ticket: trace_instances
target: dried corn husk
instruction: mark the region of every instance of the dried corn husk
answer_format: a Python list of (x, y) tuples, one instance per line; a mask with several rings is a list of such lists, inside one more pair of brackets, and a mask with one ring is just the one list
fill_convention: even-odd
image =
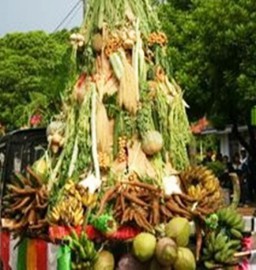
[(110, 136), (109, 132), (110, 133), (109, 121), (106, 110), (104, 104), (100, 101), (97, 102), (96, 122), (97, 144), (97, 147), (98, 151), (107, 152), (108, 152), (109, 148)]
[(147, 176), (154, 179), (158, 176), (157, 175), (156, 171), (153, 166), (148, 159), (142, 150), (140, 142), (135, 142), (133, 146), (130, 150), (129, 159), (129, 167), (130, 171), (133, 171), (137, 173), (139, 177), (140, 176)]
[(126, 57), (122, 53), (122, 60), (124, 68), (124, 71), (122, 76), (120, 80), (120, 87), (118, 95), (118, 100), (120, 107), (125, 106), (123, 107), (133, 114), (136, 114), (138, 107), (139, 97), (139, 93), (138, 84), (136, 80), (135, 72), (133, 68), (129, 63)]
[(106, 56), (104, 52), (102, 52), (101, 56), (97, 57), (96, 65), (97, 73), (94, 77), (97, 87), (99, 98), (101, 101), (103, 97), (106, 94), (110, 96), (117, 92), (119, 87), (119, 83), (113, 73), (112, 70), (110, 63)]

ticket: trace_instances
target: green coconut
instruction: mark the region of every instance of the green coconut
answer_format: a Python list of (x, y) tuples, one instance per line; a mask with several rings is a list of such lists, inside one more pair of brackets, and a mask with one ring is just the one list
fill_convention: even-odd
[(170, 237), (171, 238), (176, 242), (178, 246), (184, 247), (188, 245), (189, 241), (190, 233), (190, 226), (189, 222), (186, 218), (180, 217), (174, 217), (167, 225), (166, 223), (165, 230), (166, 236)]
[(145, 232), (138, 234), (135, 238), (134, 237), (132, 249), (133, 247), (133, 253), (136, 258), (142, 262), (149, 261), (147, 260), (151, 259), (154, 254), (156, 245), (156, 240), (155, 236), (149, 233), (146, 233)]
[(103, 251), (99, 252), (97, 259), (94, 265), (94, 270), (114, 270), (115, 264), (115, 262), (113, 254), (108, 251), (104, 250), (101, 250)]
[(174, 264), (174, 270), (195, 270), (196, 268), (196, 263), (195, 258), (191, 250), (187, 248), (181, 247), (179, 247), (178, 250), (178, 255), (176, 260)]
[(172, 239), (168, 237), (164, 237), (159, 240), (156, 245), (155, 254), (157, 260), (161, 265), (166, 266), (171, 266), (175, 261), (177, 257), (178, 253), (178, 251), (176, 243)]

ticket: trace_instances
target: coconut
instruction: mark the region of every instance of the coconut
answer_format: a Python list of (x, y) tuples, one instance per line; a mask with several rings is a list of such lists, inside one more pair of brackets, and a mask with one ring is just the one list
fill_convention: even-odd
[(132, 270), (130, 269), (137, 270), (144, 270), (148, 269), (146, 265), (145, 265), (134, 257), (132, 254), (128, 253), (124, 255), (123, 255), (120, 260), (119, 259), (118, 265), (116, 270)]
[(157, 260), (161, 265), (166, 266), (170, 266), (173, 264), (177, 257), (177, 245), (171, 238), (165, 237), (159, 240), (156, 245), (155, 255)]
[(113, 254), (108, 251), (104, 250), (101, 250), (103, 251), (99, 252), (97, 259), (94, 265), (94, 270), (114, 270), (115, 263)]
[(182, 247), (179, 247), (178, 250), (178, 255), (176, 260), (174, 264), (174, 270), (195, 270), (196, 268), (196, 263), (195, 258), (193, 254), (190, 249)]
[(163, 145), (163, 140), (162, 135), (157, 131), (153, 130), (145, 133), (142, 140), (142, 148), (143, 152), (147, 155), (153, 155), (157, 153), (162, 149)]
[(159, 263), (156, 258), (153, 258), (150, 263), (149, 268), (148, 270), (170, 270), (173, 269), (169, 266), (164, 266)]
[(184, 247), (188, 245), (190, 234), (190, 226), (189, 222), (186, 218), (180, 217), (174, 217), (167, 225), (166, 223), (165, 230), (166, 236), (170, 237), (171, 238), (176, 242), (178, 246), (180, 246)]
[(133, 243), (133, 252), (136, 258), (140, 260), (142, 262), (148, 261), (153, 255), (155, 250), (156, 244), (156, 240), (155, 236), (149, 233), (140, 233), (134, 238)]

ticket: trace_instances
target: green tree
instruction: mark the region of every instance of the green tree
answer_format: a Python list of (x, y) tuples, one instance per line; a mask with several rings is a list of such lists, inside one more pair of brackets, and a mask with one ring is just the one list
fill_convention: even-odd
[(69, 45), (69, 32), (65, 30), (51, 34), (40, 31), (25, 33), (18, 33), (8, 34), (0, 39), (0, 105), (1, 109), (0, 114), (0, 123), (4, 124), (8, 130), (17, 128), (28, 123), (28, 119), (33, 114), (38, 113), (43, 116), (44, 123), (59, 109), (62, 93), (68, 78), (68, 74), (69, 70), (71, 49)]
[[(243, 146), (256, 158), (256, 144), (254, 132), (250, 124), (250, 111), (252, 106), (256, 104), (256, 46), (255, 42), (256, 36), (256, 5), (254, 0), (190, 0), (185, 1), (169, 0), (167, 3), (160, 6), (160, 14), (164, 28), (169, 37), (169, 54), (172, 60), (174, 68), (174, 72), (180, 83), (185, 91), (185, 96), (191, 107), (189, 111), (190, 117), (193, 120), (205, 114), (211, 119), (217, 128), (223, 127), (227, 124), (232, 124), (234, 133), (238, 138)], [(242, 124), (247, 124), (251, 136), (251, 140), (249, 144), (238, 134), (237, 127)]]

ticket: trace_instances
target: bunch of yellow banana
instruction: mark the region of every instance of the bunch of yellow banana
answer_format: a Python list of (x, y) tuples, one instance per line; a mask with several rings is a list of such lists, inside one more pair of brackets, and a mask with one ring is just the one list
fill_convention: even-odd
[(192, 185), (196, 186), (200, 184), (202, 187), (204, 190), (205, 188), (208, 193), (213, 193), (218, 190), (220, 189), (219, 181), (213, 173), (213, 172), (206, 167), (202, 166), (194, 166), (196, 167), (191, 167), (186, 170), (182, 172), (180, 176), (184, 186), (186, 190), (187, 189)]
[(85, 215), (84, 209), (82, 203), (72, 196), (68, 197), (64, 196), (62, 200), (57, 203), (57, 205), (52, 208), (48, 215), (48, 219), (50, 223), (67, 225), (71, 225), (75, 226), (82, 225), (84, 220), (84, 213)]
[(204, 187), (207, 191), (208, 194), (211, 194), (217, 191), (219, 191), (220, 187), (218, 179), (213, 175), (211, 176), (206, 177), (208, 178), (203, 178), (204, 182), (203, 183)]
[(220, 265), (225, 266), (234, 264), (236, 261), (234, 257), (234, 253), (238, 251), (241, 247), (241, 241), (236, 239), (236, 240), (229, 239), (228, 235), (221, 231), (217, 233), (213, 231), (209, 233), (204, 242), (203, 254), (202, 259), (204, 263), (204, 266), (208, 269), (216, 269), (217, 264), (219, 267)]
[(181, 179), (184, 193), (188, 195), (197, 201), (200, 208), (206, 208), (208, 212), (210, 208), (214, 211), (218, 210), (222, 202), (222, 195), (220, 187), (219, 180), (215, 176), (212, 171), (207, 168), (203, 166), (194, 166), (196, 167), (191, 167), (186, 170), (179, 175)]
[(78, 226), (83, 224), (85, 211), (84, 206), (83, 208), (82, 198), (80, 194), (72, 180), (69, 180), (65, 185), (64, 187), (62, 196), (60, 202), (59, 200), (55, 206), (54, 206), (48, 214), (48, 219), (50, 223), (59, 224)]
[(81, 197), (81, 201), (84, 207), (91, 207), (91, 208), (95, 206), (97, 199), (97, 195), (98, 194), (94, 193), (93, 194), (88, 191), (89, 190), (85, 188), (81, 185), (76, 185), (76, 189), (77, 189)]
[(187, 190), (187, 194), (194, 199), (199, 200), (203, 198), (206, 194), (205, 188), (204, 190), (201, 184), (196, 184), (198, 185), (191, 185)]

